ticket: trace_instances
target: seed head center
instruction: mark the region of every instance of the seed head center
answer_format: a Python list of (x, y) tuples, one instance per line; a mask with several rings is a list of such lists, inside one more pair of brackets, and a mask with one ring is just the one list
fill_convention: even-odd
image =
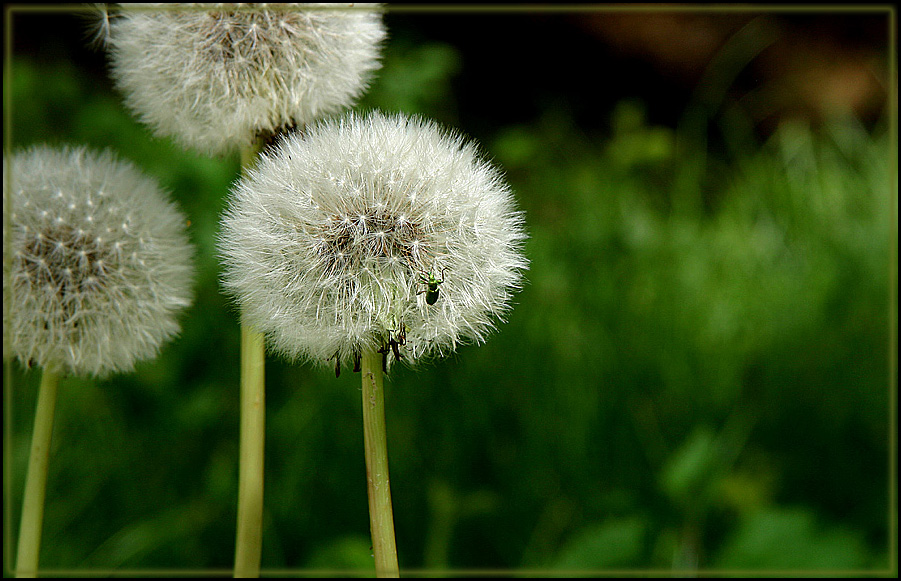
[(374, 262), (390, 266), (400, 262), (415, 270), (423, 270), (429, 258), (431, 246), (429, 234), (422, 226), (403, 214), (395, 213), (386, 208), (370, 208), (351, 214), (346, 213), (330, 215), (316, 227), (317, 232), (310, 232), (320, 241), (319, 254), (328, 270), (361, 268)]
[(111, 254), (100, 240), (83, 231), (64, 226), (37, 232), (26, 241), (25, 250), (17, 255), (20, 268), (33, 288), (52, 289), (60, 300), (64, 303), (76, 296), (91, 291), (104, 284), (110, 270), (115, 264), (115, 255)]

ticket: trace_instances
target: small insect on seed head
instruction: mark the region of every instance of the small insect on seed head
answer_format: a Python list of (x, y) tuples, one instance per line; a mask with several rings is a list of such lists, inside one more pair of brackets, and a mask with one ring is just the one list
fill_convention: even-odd
[(439, 281), (430, 271), (426, 276), (420, 273), (420, 280), (427, 285), (427, 288), (417, 293), (418, 294), (426, 293), (426, 303), (429, 305), (434, 305), (437, 301), (439, 297), (439, 291), (438, 286), (444, 282), (444, 272), (447, 268), (446, 266), (442, 271), (442, 277)]

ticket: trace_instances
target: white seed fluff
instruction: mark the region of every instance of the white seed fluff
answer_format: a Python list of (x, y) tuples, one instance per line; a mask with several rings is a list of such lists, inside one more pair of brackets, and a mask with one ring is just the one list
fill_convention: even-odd
[(379, 57), (386, 34), (378, 5), (292, 4), (123, 4), (118, 16), (112, 19), (107, 40), (111, 62), (111, 73), (128, 106), (140, 120), (164, 136), (171, 136), (184, 147), (218, 155), (250, 145), (258, 134), (274, 134), (284, 127), (301, 126), (352, 105), (366, 88), (374, 71), (380, 67)]
[[(473, 144), (422, 119), (373, 113), (365, 118), (354, 114), (316, 124), (304, 137), (288, 136), (262, 156), (257, 166), (235, 185), (221, 223), (219, 246), (224, 265), (223, 284), (241, 307), (243, 322), (263, 332), (273, 350), (286, 356), (324, 364), (335, 358), (346, 364), (365, 350), (385, 348), (387, 340), (396, 340), (403, 359), (411, 363), (423, 356), (448, 354), (465, 339), (480, 342), (509, 308), (513, 292), (519, 288), (527, 261), (520, 249), (525, 238), (523, 218), (500, 171), (482, 159)], [(429, 276), (441, 281), (435, 304), (427, 304)]]
[(13, 355), (27, 365), (35, 364), (61, 373), (102, 376), (131, 370), (135, 362), (155, 356), (161, 344), (179, 332), (176, 316), (192, 303), (192, 249), (186, 233), (186, 220), (156, 182), (129, 163), (119, 160), (108, 152), (94, 152), (84, 148), (55, 148), (37, 146), (4, 159), (3, 335), (5, 355)]

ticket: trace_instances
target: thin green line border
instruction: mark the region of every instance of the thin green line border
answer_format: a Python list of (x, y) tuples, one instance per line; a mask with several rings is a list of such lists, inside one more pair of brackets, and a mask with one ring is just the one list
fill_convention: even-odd
[[(893, 182), (889, 291), (889, 362), (888, 401), (889, 405), (888, 488), (889, 521), (888, 534), (888, 568), (884, 570), (793, 570), (771, 571), (747, 570), (695, 570), (692, 574), (702, 577), (738, 576), (896, 576), (898, 572), (897, 439), (897, 374), (898, 170), (898, 82), (897, 59), (897, 12), (894, 4), (845, 4), (841, 5), (789, 4), (565, 4), (404, 4), (381, 7), (384, 12), (403, 14), (413, 13), (510, 14), (535, 13), (755, 13), (886, 13), (888, 17), (888, 63), (889, 151)], [(93, 9), (89, 4), (4, 4), (3, 117), (4, 157), (12, 143), (11, 102), (13, 15), (17, 13), (90, 13)], [(643, 576), (678, 576), (679, 572), (670, 569), (569, 571), (553, 569), (523, 569), (505, 570), (483, 569), (438, 570), (402, 569), (401, 573), (410, 576), (454, 575), (460, 577), (530, 576), (552, 577), (597, 576), (636, 577)], [(4, 573), (14, 574), (12, 540), (11, 536), (13, 512), (11, 505), (13, 401), (4, 373)], [(231, 577), (231, 569), (191, 570), (178, 569), (90, 570), (47, 569), (38, 569), (42, 576), (94, 577), (99, 576), (142, 577), (153, 575), (161, 577)], [(278, 577), (359, 576), (361, 571), (285, 569), (261, 569), (261, 575)]]

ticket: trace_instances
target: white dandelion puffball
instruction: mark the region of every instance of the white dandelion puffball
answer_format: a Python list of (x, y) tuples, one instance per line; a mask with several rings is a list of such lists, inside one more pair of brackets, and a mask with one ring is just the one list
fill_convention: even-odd
[(386, 32), (378, 5), (292, 4), (126, 4), (110, 22), (108, 38), (112, 76), (128, 107), (160, 135), (170, 136), (185, 147), (217, 155), (250, 145), (257, 135), (271, 135), (286, 127), (303, 126), (321, 117), (352, 106), (368, 85), (372, 73), (381, 66), (379, 59)]
[(512, 194), (498, 169), (481, 159), (475, 146), (425, 120), (375, 113), (365, 117), (354, 115), (318, 123), (303, 137), (287, 136), (260, 158), (259, 164), (234, 186), (221, 226), (219, 246), (224, 265), (223, 283), (241, 307), (243, 322), (266, 334), (267, 342), (278, 353), (323, 364), (334, 358), (341, 362), (355, 361), (364, 350), (392, 350), (410, 363), (424, 355), (443, 355), (465, 340), (480, 342), (509, 307), (513, 292), (519, 288), (527, 261), (520, 249), (526, 236), (521, 212), (515, 210)]
[(113, 372), (130, 371), (137, 361), (155, 356), (161, 344), (180, 331), (176, 316), (192, 303), (192, 249), (186, 233), (186, 220), (156, 182), (128, 162), (120, 161), (108, 152), (94, 152), (85, 148), (55, 148), (37, 146), (4, 159), (3, 335), (5, 355), (15, 356), (27, 365), (35, 364), (64, 374), (105, 376)]

